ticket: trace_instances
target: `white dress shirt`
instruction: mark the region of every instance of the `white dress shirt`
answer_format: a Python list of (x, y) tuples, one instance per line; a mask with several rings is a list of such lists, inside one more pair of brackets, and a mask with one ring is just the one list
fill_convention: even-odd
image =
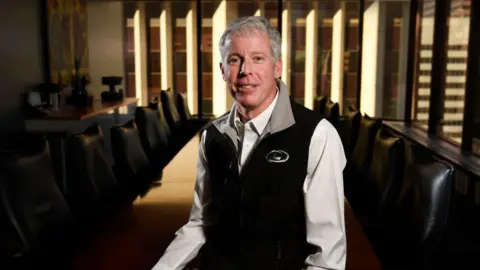
[[(327, 120), (322, 119), (316, 127), (310, 142), (307, 172), (303, 187), (305, 205), (307, 241), (317, 247), (317, 252), (307, 257), (305, 263), (307, 270), (333, 269), (345, 269), (346, 259), (346, 240), (344, 208), (343, 171), (346, 164), (343, 146), (336, 130)], [(202, 135), (198, 163), (198, 167), (193, 204), (188, 222), (176, 232), (176, 236), (163, 255), (152, 270), (181, 270), (195, 257), (206, 240), (203, 231), (202, 209), (208, 203), (201, 198), (208, 197), (208, 180), (209, 176), (204, 146), (206, 131)], [(255, 118), (243, 125), (236, 116), (234, 121), (240, 141), (241, 156), (239, 170), (252, 151), (269, 120), (278, 97), (278, 92), (276, 98), (268, 108)], [(207, 196), (203, 196), (204, 192)]]
[(240, 150), (239, 153), (241, 157), (238, 166), (240, 171), (256, 145), (268, 122), (278, 99), (278, 90), (277, 95), (269, 106), (260, 114), (256, 117), (252, 119), (244, 124), (241, 121), (237, 112), (234, 116), (234, 124), (237, 131), (238, 141), (238, 145)]

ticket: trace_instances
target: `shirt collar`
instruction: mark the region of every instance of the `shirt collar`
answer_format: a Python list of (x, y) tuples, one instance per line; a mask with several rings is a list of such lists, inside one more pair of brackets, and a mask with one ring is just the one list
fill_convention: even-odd
[(232, 121), (232, 125), (239, 133), (238, 126), (246, 126), (250, 125), (254, 131), (256, 131), (258, 135), (261, 135), (265, 129), (274, 109), (278, 99), (279, 94), (279, 90), (277, 86), (276, 95), (274, 99), (268, 107), (256, 117), (247, 122), (243, 125), (238, 114), (237, 109), (235, 103), (232, 107), (230, 116)]

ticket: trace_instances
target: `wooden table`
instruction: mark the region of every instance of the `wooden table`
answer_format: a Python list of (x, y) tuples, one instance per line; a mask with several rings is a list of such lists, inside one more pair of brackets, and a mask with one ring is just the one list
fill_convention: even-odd
[(367, 238), (360, 223), (356, 218), (354, 213), (350, 205), (345, 198), (345, 217), (347, 240), (347, 255), (346, 270), (381, 270), (381, 265), (379, 260)]
[(104, 102), (103, 103), (98, 99), (94, 99), (91, 105), (84, 107), (78, 107), (68, 106), (62, 107), (57, 110), (53, 110), (43, 117), (32, 117), (26, 119), (26, 131), (41, 131), (50, 130), (54, 131), (70, 129), (72, 125), (77, 125), (83, 121), (107, 114), (111, 111), (113, 111), (113, 117), (115, 125), (119, 123), (119, 109), (123, 107), (131, 107), (131, 105), (137, 106), (138, 98), (125, 98), (124, 100)]

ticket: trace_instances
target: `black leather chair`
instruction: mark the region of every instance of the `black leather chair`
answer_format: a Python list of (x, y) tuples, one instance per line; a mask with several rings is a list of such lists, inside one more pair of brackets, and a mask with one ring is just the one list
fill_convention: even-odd
[(191, 115), (190, 110), (188, 106), (187, 97), (184, 93), (176, 92), (176, 99), (175, 97), (177, 109), (179, 113), (182, 120), (182, 123), (187, 123), (192, 126), (192, 133), (194, 134), (199, 132), (212, 118), (203, 116), (202, 118), (199, 118), (198, 115)]
[(354, 210), (355, 208), (357, 198), (360, 199), (364, 196), (360, 192), (365, 184), (365, 180), (367, 176), (367, 173), (371, 163), (373, 146), (376, 134), (381, 126), (381, 120), (373, 119), (365, 114), (361, 119), (357, 142), (347, 162), (344, 183), (345, 181), (345, 193)]
[(159, 97), (153, 97), (151, 101), (148, 103), (147, 107), (158, 112), (158, 114), (160, 121), (160, 125), (162, 132), (163, 133), (164, 133), (168, 140), (174, 139), (172, 137), (172, 131), (168, 123), (164, 114), (164, 111), (162, 103), (159, 99)]
[(134, 199), (139, 195), (143, 195), (151, 186), (154, 181), (160, 180), (162, 171), (154, 166), (150, 166), (149, 160), (142, 146), (138, 129), (133, 119), (122, 126), (115, 126), (111, 128), (111, 137), (113, 154), (115, 162), (113, 169), (120, 184), (124, 185), (130, 192), (131, 198)]
[(152, 166), (157, 166), (161, 170), (167, 165), (177, 152), (179, 143), (175, 140), (173, 140), (173, 135), (169, 137), (166, 132), (160, 118), (161, 117), (158, 105), (153, 103), (148, 106), (142, 107), (137, 107), (135, 113), (135, 121), (138, 128), (141, 144)]
[(72, 135), (69, 141), (67, 151), (67, 198), (75, 214), (81, 217), (98, 217), (103, 215), (106, 211), (110, 211), (118, 206), (126, 196), (122, 192), (112, 169), (108, 163), (105, 154), (103, 134), (98, 124), (93, 124), (84, 131), (84, 132)]
[(193, 119), (193, 117), (190, 112), (187, 102), (187, 98), (185, 94), (183, 93), (177, 92), (176, 95), (176, 107), (178, 111), (182, 122), (185, 123), (188, 121)]
[[(38, 264), (54, 269), (54, 265), (59, 263), (64, 256), (60, 253), (68, 241), (68, 227), (71, 223), (72, 217), (69, 206), (64, 197), (54, 178), (53, 170), (48, 142), (44, 138), (32, 136), (28, 138), (20, 148), (10, 151), (1, 153), (0, 162), (0, 240), (0, 269), (34, 269), (33, 266), (40, 267)], [(54, 255), (53, 258), (48, 259), (48, 255)]]
[(176, 106), (175, 101), (175, 92), (174, 90), (169, 88), (168, 90), (161, 90), (160, 97), (165, 118), (171, 130), (175, 132), (176, 131), (182, 128), (182, 120)]
[(401, 188), (405, 163), (405, 148), (403, 139), (395, 136), (387, 128), (383, 127), (377, 132), (374, 143), (373, 148), (372, 162), (364, 185), (357, 192), (361, 192), (362, 200), (358, 200), (355, 211), (361, 222), (366, 226), (382, 226), (379, 223), (383, 218), (392, 208), (395, 201), (399, 194)]
[(328, 98), (325, 96), (319, 96), (315, 98), (314, 102), (314, 106), (313, 111), (321, 115), (323, 115), (325, 114), (325, 110), (327, 102), (328, 102)]
[(341, 139), (342, 141), (347, 159), (349, 158), (356, 144), (359, 133), (360, 124), (362, 117), (361, 113), (357, 110), (350, 106), (346, 110), (344, 116), (344, 121), (340, 130)]
[(329, 120), (332, 125), (337, 128), (338, 126), (340, 113), (339, 112), (339, 104), (337, 103), (335, 103), (330, 100), (326, 103), (324, 117), (328, 120)]
[(434, 267), (437, 254), (442, 253), (438, 248), (443, 241), (443, 237), (449, 218), (449, 214), (452, 202), (454, 169), (451, 165), (434, 157), (420, 146), (412, 144), (408, 147), (407, 161), (400, 193), (391, 210), (384, 216), (382, 233), (376, 239), (376, 249), (387, 268), (416, 269), (440, 269)]

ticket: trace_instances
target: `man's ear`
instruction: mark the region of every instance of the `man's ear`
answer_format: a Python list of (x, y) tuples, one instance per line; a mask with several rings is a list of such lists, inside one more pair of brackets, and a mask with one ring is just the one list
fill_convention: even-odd
[(222, 74), (223, 80), (226, 81), (226, 72), (224, 67), (222, 63), (219, 64)]
[(282, 59), (278, 59), (274, 65), (274, 75), (276, 79), (280, 78), (281, 77), (282, 69)]

